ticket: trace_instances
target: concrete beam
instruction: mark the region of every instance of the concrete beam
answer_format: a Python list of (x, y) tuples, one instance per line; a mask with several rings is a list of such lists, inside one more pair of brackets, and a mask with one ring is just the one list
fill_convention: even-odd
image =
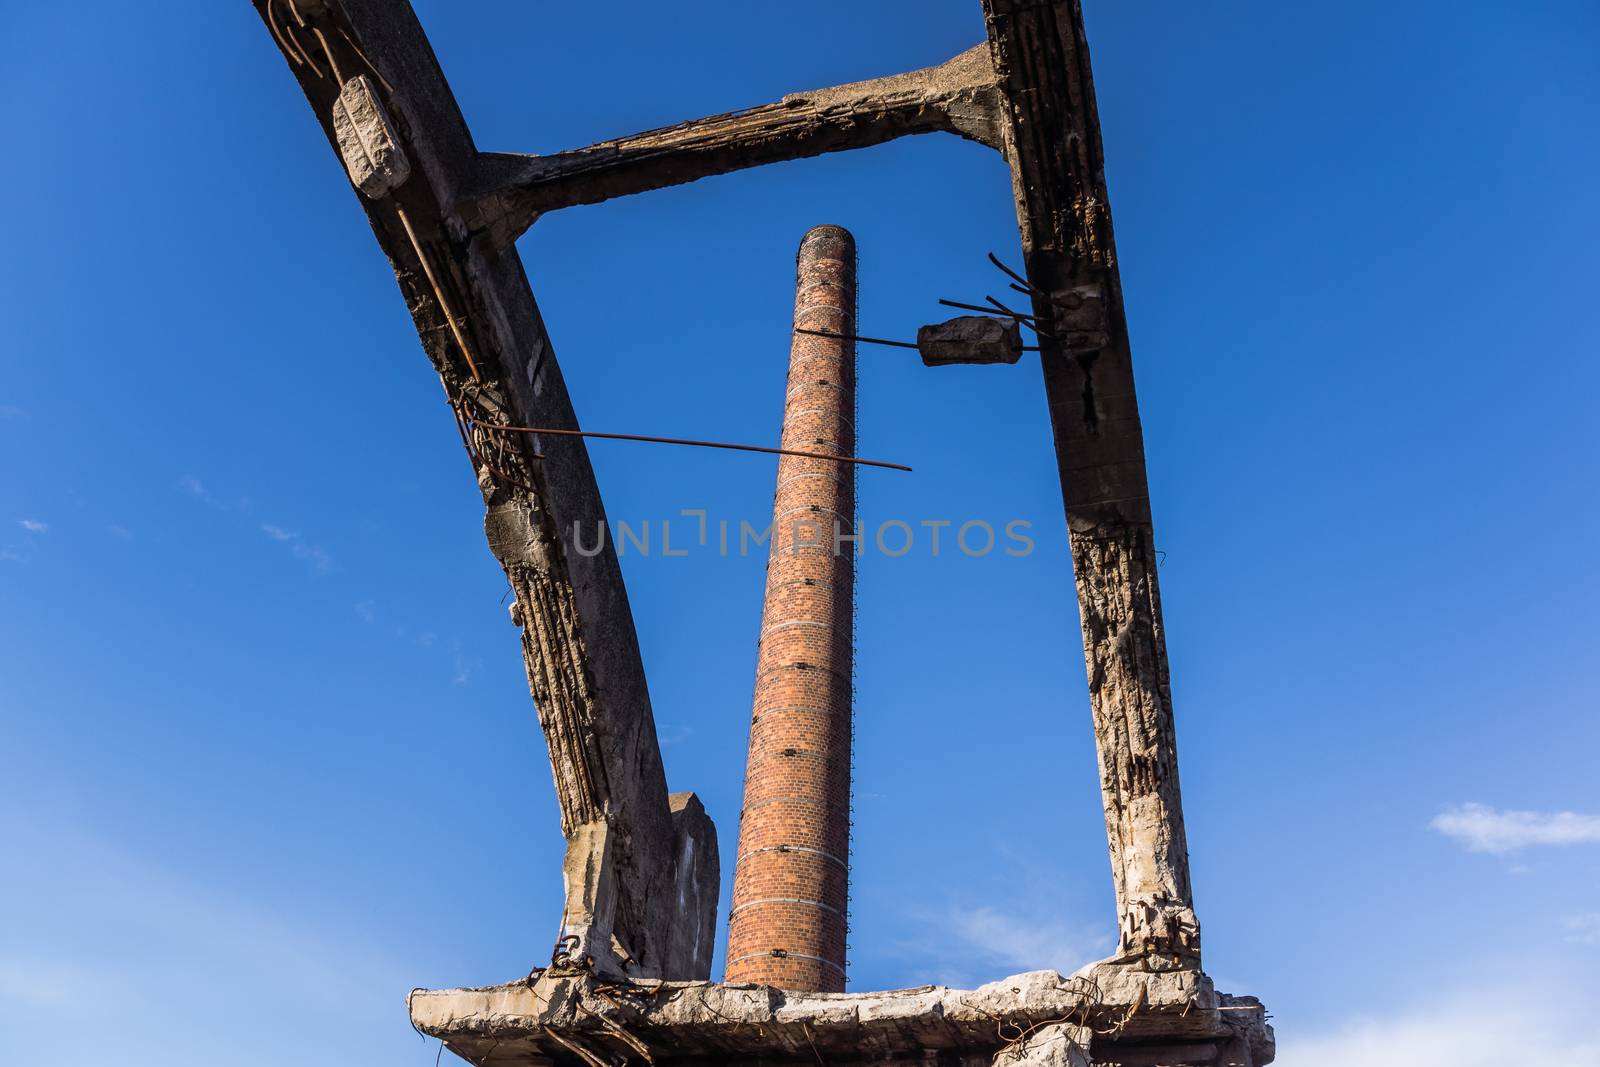
[(1154, 967), (1199, 968), (1200, 954), (1179, 785), (1175, 732), (1141, 427), (1104, 173), (1103, 151), (1081, 6), (1078, 0), (982, 0), (993, 63), (1005, 102), (1003, 129), (1034, 312), (1041, 327), (1040, 353), (1072, 550), (1119, 923), (1118, 959)]
[(940, 65), (913, 72), (826, 89), (790, 94), (772, 104), (699, 119), (548, 156), (497, 154), (484, 156), (484, 186), (462, 210), (503, 245), (512, 241), (544, 212), (648, 191), (755, 166), (879, 144), (903, 136), (940, 131), (954, 133), (998, 148), (1000, 103), (986, 46), (979, 45)]
[[(538, 441), (490, 428), (497, 424), (579, 427), (558, 364), (516, 251), (472, 232), (455, 207), (467, 189), (481, 186), (480, 156), (419, 23), (405, 0), (252, 0), (289, 63), (324, 133), (348, 171), (380, 245), (388, 258), (462, 434), (486, 508), (485, 534), (516, 596), (513, 608), (532, 694), (547, 741), (568, 849), (569, 890), (561, 951), (570, 962), (619, 976), (687, 979), (709, 977), (709, 947), (683, 948), (676, 932), (684, 923), (707, 930), (715, 927), (715, 848), (697, 850), (689, 878), (679, 876), (679, 847), (631, 613), (618, 562), (610, 545), (594, 556), (569, 550), (572, 529), (596, 530), (606, 515), (582, 439), (567, 436)], [(702, 812), (690, 835), (702, 844), (711, 832)]]

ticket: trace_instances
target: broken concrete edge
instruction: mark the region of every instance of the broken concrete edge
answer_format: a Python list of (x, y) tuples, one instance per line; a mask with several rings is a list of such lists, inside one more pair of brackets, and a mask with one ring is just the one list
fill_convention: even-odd
[(676, 919), (668, 931), (667, 960), (672, 973), (710, 977), (717, 925), (717, 905), (720, 888), (720, 859), (716, 827), (697, 795), (691, 791), (669, 794), (674, 846), (674, 886)]
[(1050, 970), (1026, 972), (967, 991), (938, 986), (860, 993), (796, 993), (766, 986), (692, 982), (621, 985), (588, 977), (538, 972), (519, 982), (483, 988), (415, 991), (409, 1001), (412, 1025), (474, 1062), (487, 1065), (525, 1063), (531, 1058), (576, 1062), (570, 1046), (592, 1043), (616, 1053), (619, 1043), (651, 1049), (655, 1059), (788, 1059), (871, 1060), (914, 1052), (945, 1050), (991, 1056), (1006, 1051), (1042, 1027), (1065, 1023), (1089, 1029), (1096, 1048), (1161, 1043), (1198, 1043), (1247, 1050), (1252, 1066), (1270, 1063), (1274, 1052), (1272, 1029), (1258, 1000), (1217, 994), (1210, 979), (1198, 971), (1152, 972), (1121, 964), (1100, 962), (1067, 977)]
[(991, 316), (966, 315), (919, 327), (917, 334), (917, 347), (925, 366), (939, 366), (965, 364), (1017, 364), (1024, 349), (1019, 324), (1014, 320), (1004, 320)]
[(1094, 1036), (1093, 1030), (1086, 1025), (1067, 1023), (1053, 1023), (1033, 1029), (995, 1055), (992, 1060), (992, 1067), (1093, 1067), (1089, 1054)]
[[(620, 877), (617, 836), (614, 827), (603, 818), (577, 825), (568, 834), (562, 872), (565, 901), (560, 935), (552, 960), (553, 968), (585, 970), (601, 978), (625, 982), (640, 977), (640, 962), (625, 935), (616, 929)], [(672, 839), (669, 860), (671, 872), (666, 930), (647, 929), (661, 955), (660, 970), (668, 974), (702, 980), (710, 977), (717, 919), (720, 865), (715, 825), (694, 792), (679, 792), (668, 796)], [(643, 978), (657, 978), (659, 973), (644, 973)]]
[(353, 184), (370, 198), (382, 198), (406, 182), (411, 172), (410, 162), (378, 93), (365, 75), (357, 75), (344, 83), (331, 114), (331, 121), (339, 151)]

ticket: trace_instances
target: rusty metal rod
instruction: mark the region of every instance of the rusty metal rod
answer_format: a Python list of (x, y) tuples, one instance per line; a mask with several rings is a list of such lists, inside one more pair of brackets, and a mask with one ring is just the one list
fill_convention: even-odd
[(268, 0), (264, 7), (266, 19), (273, 36), (284, 52), (288, 56), (295, 66), (303, 66), (303, 61), (284, 37), (278, 26), (274, 8), (276, 0)]
[[(915, 343), (889, 340), (844, 334), (838, 334), (814, 330), (796, 328), (794, 332), (831, 338), (865, 342), (910, 349), (920, 351), (920, 346)], [(1023, 345), (1022, 351), (1039, 351), (1038, 346)]]
[(489, 430), (604, 439), (712, 448), (820, 459), (911, 472), (913, 468), (895, 463), (815, 452), (711, 441), (551, 428), (526, 427), (482, 422), (475, 424)]
[(800, 328), (796, 327), (793, 332), (823, 337), (876, 344), (917, 350), (918, 346), (914, 343), (861, 336)]
[(356, 55), (382, 86), (387, 94), (392, 97), (395, 90), (377, 69), (361, 47), (342, 26), (337, 26), (336, 29), (348, 44)]
[(342, 87), (344, 81), (332, 49), (326, 37), (320, 28), (313, 26), (311, 31), (320, 44), (327, 59), (335, 81)]
[[(943, 305), (959, 309), (983, 313), (992, 316), (996, 314), (996, 308), (989, 306), (968, 304), (941, 298), (938, 302)], [(1021, 316), (1014, 313), (1010, 316), (1031, 326), (1032, 316)]]
[(1026, 325), (1040, 336), (1054, 340), (1055, 336), (1040, 329), (1035, 318), (1013, 310), (991, 295), (986, 295), (985, 300), (1003, 312)]
[(1003, 313), (1018, 320), (1031, 319), (1032, 317), (1015, 311), (991, 295), (986, 295), (985, 300)]
[[(991, 297), (985, 297), (1003, 310), (1003, 313), (1032, 330), (1039, 336), (1054, 339), (1053, 335), (1041, 329), (1038, 325), (1035, 317), (1006, 309)], [(996, 312), (996, 307), (965, 304), (941, 298), (938, 302), (943, 305), (965, 310), (980, 312), (993, 316)]]
[(395, 211), (418, 258), (441, 311), (474, 380), (481, 383), (482, 379), (472, 353), (448, 300), (441, 288), (428, 257), (404, 209), (396, 204)]
[(995, 315), (995, 309), (977, 304), (963, 304), (959, 301), (948, 301), (942, 298), (938, 300), (947, 307), (959, 307), (965, 312), (982, 312), (982, 314), (991, 315)]
[(991, 251), (987, 255), (992, 264), (1008, 276), (1025, 288), (1021, 291), (1027, 292), (1031, 295), (1044, 295), (1025, 277), (1007, 266)]
[[(327, 76), (311, 57), (309, 51), (300, 42), (288, 24), (284, 24), (282, 28), (283, 35), (288, 39), (302, 60), (316, 75), (320, 80)], [(287, 5), (296, 23), (300, 28), (305, 29), (307, 24), (292, 0), (286, 0)]]

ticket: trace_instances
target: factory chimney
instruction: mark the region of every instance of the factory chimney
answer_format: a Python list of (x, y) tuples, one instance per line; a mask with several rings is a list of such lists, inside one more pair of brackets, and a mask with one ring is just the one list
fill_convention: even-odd
[[(726, 979), (796, 990), (837, 992), (845, 989), (852, 718), (854, 542), (839, 538), (856, 534), (854, 467), (838, 461), (784, 455), (778, 467), (744, 795), (733, 891)], [(856, 333), (855, 239), (841, 226), (818, 226), (804, 235), (797, 258), (797, 287), (781, 447), (853, 456), (856, 372), (853, 341), (798, 332)]]

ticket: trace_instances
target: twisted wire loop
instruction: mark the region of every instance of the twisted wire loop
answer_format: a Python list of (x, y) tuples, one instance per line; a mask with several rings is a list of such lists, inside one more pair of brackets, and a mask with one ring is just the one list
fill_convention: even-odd
[(505, 485), (536, 495), (540, 492), (533, 483), (530, 461), (543, 458), (537, 453), (524, 451), (521, 436), (502, 429), (506, 412), (492, 389), (479, 383), (456, 384), (447, 376), (444, 380), (447, 397), (461, 441), (482, 483), (486, 478), (490, 484), (485, 486)]
[[(1085, 976), (1073, 976), (1056, 987), (1078, 998), (1073, 1007), (1062, 1015), (1023, 1026), (1010, 1019), (996, 1016), (996, 1034), (1004, 1044), (991, 1056), (991, 1065), (997, 1064), (1003, 1056), (1022, 1045), (1036, 1033), (1046, 1028), (1065, 1024), (1085, 1029), (1099, 1037), (1114, 1037), (1120, 1033), (1143, 1004), (1143, 996), (1138, 998), (1107, 1026), (1096, 1026), (1106, 1012), (1103, 994), (1097, 982)], [(1070, 1036), (1062, 1035), (1072, 1050), (1086, 1054), (1090, 1051)]]

